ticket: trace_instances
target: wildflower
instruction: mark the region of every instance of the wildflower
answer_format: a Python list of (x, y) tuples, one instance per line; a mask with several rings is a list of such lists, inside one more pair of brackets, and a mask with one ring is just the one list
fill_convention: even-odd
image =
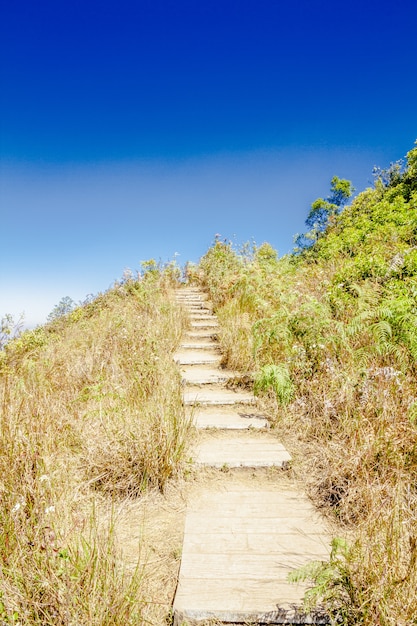
[(42, 483), (45, 482), (49, 482), (50, 479), (48, 475), (44, 474), (39, 477), (39, 481)]
[(45, 509), (45, 514), (47, 514), (55, 512), (55, 506), (53, 505), (50, 506)]
[(12, 508), (11, 510), (12, 514), (16, 513), (27, 504), (26, 503), (22, 498), (20, 501), (16, 502), (16, 503)]

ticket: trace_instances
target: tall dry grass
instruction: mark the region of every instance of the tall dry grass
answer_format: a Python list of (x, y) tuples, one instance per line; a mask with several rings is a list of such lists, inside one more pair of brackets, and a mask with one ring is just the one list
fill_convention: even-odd
[(8, 344), (0, 354), (0, 624), (98, 625), (142, 623), (143, 608), (147, 601), (142, 592), (144, 571), (139, 560), (136, 568), (125, 569), (115, 537), (115, 517), (111, 514), (113, 502), (136, 497), (148, 487), (163, 489), (168, 480), (181, 471), (190, 426), (182, 408), (180, 378), (172, 359), (172, 352), (177, 346), (185, 323), (183, 312), (168, 298), (169, 282), (163, 274), (155, 272), (138, 281), (129, 278), (92, 302), (45, 326), (26, 333)]

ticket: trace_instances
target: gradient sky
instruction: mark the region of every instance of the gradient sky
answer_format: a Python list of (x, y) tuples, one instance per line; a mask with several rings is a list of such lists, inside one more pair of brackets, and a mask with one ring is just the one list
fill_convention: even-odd
[(384, 167), (404, 156), (417, 139), (417, 1), (323, 0), (117, 0), (1, 1), (0, 26), (0, 314), (24, 312), (27, 325), (39, 324), (64, 295), (77, 300), (106, 289), (129, 267), (136, 271), (144, 259), (199, 261), (217, 233), (240, 244), (248, 240), (268, 241), (283, 254), (291, 250), (294, 234), (304, 231), (304, 221), (312, 200), (328, 194), (330, 179), (335, 175), (352, 180), (358, 192), (371, 184), (373, 165)]

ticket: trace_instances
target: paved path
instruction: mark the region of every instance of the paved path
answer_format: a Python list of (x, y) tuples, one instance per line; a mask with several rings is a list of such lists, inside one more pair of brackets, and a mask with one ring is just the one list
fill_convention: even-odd
[[(211, 483), (190, 497), (187, 508), (183, 550), (178, 586), (174, 603), (174, 626), (207, 624), (210, 619), (223, 624), (300, 624), (329, 623), (321, 613), (305, 615), (302, 608), (302, 600), (306, 587), (288, 583), (287, 578), (289, 572), (311, 560), (327, 560), (330, 537), (323, 522), (306, 496), (299, 492), (283, 474), (279, 479), (266, 481), (257, 475), (251, 480), (242, 480), (232, 471), (229, 478), (218, 485)], [(190, 316), (190, 327), (175, 358), (181, 371), (184, 387), (184, 405), (190, 410), (199, 433), (193, 459), (197, 465), (227, 471), (233, 468), (287, 468), (292, 459), (284, 447), (268, 429), (268, 421), (256, 410), (256, 400), (251, 392), (238, 385), (239, 373), (220, 369), (221, 355), (216, 339), (218, 323), (204, 292), (196, 288), (182, 288), (176, 292), (177, 300), (187, 308)]]

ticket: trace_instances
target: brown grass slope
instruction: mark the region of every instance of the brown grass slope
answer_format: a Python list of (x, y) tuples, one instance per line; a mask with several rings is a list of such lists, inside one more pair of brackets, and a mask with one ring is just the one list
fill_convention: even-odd
[(182, 408), (180, 378), (172, 359), (185, 323), (183, 313), (167, 296), (170, 289), (170, 276), (154, 270), (145, 273), (143, 280), (127, 279), (90, 303), (47, 325), (25, 333), (9, 343), (0, 356), (0, 624), (100, 625), (145, 623), (149, 597), (145, 563), (140, 553), (140, 538), (127, 568), (118, 545), (117, 513), (124, 502), (131, 511), (140, 496), (150, 486), (162, 491), (170, 478), (179, 474), (183, 465), (189, 427)]

